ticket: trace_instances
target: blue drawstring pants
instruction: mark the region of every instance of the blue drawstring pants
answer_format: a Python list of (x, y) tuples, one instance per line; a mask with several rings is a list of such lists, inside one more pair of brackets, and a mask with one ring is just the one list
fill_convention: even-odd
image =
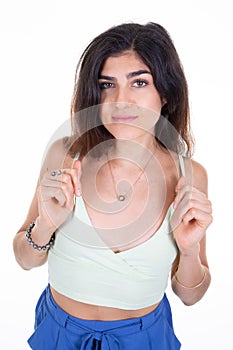
[(51, 294), (49, 285), (40, 297), (36, 307), (35, 331), (29, 339), (28, 342), (31, 348), (35, 350), (179, 350), (181, 345), (174, 333), (170, 306), (166, 294), (156, 309), (150, 313), (142, 317), (124, 320), (106, 321), (80, 319), (69, 315), (56, 304)]

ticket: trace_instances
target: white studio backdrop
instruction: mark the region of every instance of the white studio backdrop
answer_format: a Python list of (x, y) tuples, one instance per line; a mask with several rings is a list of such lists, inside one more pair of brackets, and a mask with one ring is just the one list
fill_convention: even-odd
[(181, 59), (189, 85), (190, 94), (192, 126), (196, 140), (196, 150), (194, 159), (203, 164), (209, 175), (209, 195), (213, 203), (214, 221), (207, 233), (207, 252), (212, 275), (212, 284), (205, 297), (196, 305), (189, 307), (184, 306), (168, 287), (168, 295), (173, 311), (175, 331), (183, 344), (182, 350), (229, 350), (233, 349), (232, 316), (233, 307), (232, 254), (232, 182), (231, 169), (232, 155), (231, 104), (232, 100), (233, 56), (231, 49), (233, 27), (232, 22), (233, 6), (230, 0), (214, 1), (188, 1), (126, 1), (120, 0), (116, 2), (100, 1), (91, 2), (43, 0), (37, 1), (29, 0), (13, 1), (0, 1), (0, 40), (1, 46), (0, 67), (1, 161), (0, 183), (1, 187), (1, 220), (0, 271), (1, 281), (0, 296), (1, 310), (0, 340), (1, 348), (5, 350), (28, 350), (27, 339), (33, 331), (34, 310), (37, 299), (47, 283), (47, 266), (24, 272), (15, 262), (12, 249), (12, 241), (14, 235), (24, 220), (34, 192), (43, 154), (52, 134), (68, 118), (76, 64), (80, 55), (90, 40), (101, 32), (116, 24), (132, 21), (144, 24), (149, 21), (157, 22), (163, 25), (171, 35)]

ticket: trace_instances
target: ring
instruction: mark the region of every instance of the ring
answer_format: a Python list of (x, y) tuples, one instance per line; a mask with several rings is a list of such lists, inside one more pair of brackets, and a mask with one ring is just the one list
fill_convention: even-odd
[(51, 171), (50, 175), (54, 177), (54, 176), (59, 175), (63, 174), (62, 173), (62, 171), (60, 168), (59, 170), (55, 170)]

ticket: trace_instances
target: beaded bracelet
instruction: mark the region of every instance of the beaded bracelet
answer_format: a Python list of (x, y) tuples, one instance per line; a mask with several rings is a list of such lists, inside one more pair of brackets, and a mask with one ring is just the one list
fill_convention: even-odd
[(35, 226), (35, 222), (33, 221), (29, 226), (27, 230), (26, 231), (26, 237), (29, 244), (30, 245), (35, 249), (39, 251), (43, 251), (48, 249), (54, 244), (55, 238), (55, 231), (51, 237), (50, 241), (45, 245), (44, 246), (40, 246), (33, 242), (32, 238), (31, 237), (31, 232), (34, 226)]
[(192, 290), (190, 289), (195, 289), (201, 286), (203, 283), (205, 279), (206, 275), (206, 270), (205, 268), (203, 277), (201, 281), (201, 282), (196, 285), (192, 287), (187, 286), (183, 284), (180, 282), (179, 281), (176, 275), (176, 272), (174, 276), (177, 283), (184, 288), (188, 289)]

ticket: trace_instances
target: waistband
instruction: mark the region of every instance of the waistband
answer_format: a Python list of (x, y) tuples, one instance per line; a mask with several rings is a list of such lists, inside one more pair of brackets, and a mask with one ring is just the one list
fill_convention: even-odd
[(161, 315), (168, 304), (169, 306), (167, 298), (165, 293), (163, 298), (157, 307), (153, 311), (146, 315), (141, 317), (129, 319), (109, 321), (93, 320), (86, 320), (75, 317), (70, 315), (60, 308), (55, 301), (52, 296), (49, 285), (48, 285), (46, 289), (46, 302), (47, 310), (55, 321), (61, 326), (69, 330), (78, 334), (82, 335), (86, 333), (91, 334), (95, 337), (96, 340), (102, 340), (102, 337), (107, 334), (113, 334), (117, 336), (122, 336), (132, 334), (148, 328), (153, 324), (157, 322), (161, 316)]

